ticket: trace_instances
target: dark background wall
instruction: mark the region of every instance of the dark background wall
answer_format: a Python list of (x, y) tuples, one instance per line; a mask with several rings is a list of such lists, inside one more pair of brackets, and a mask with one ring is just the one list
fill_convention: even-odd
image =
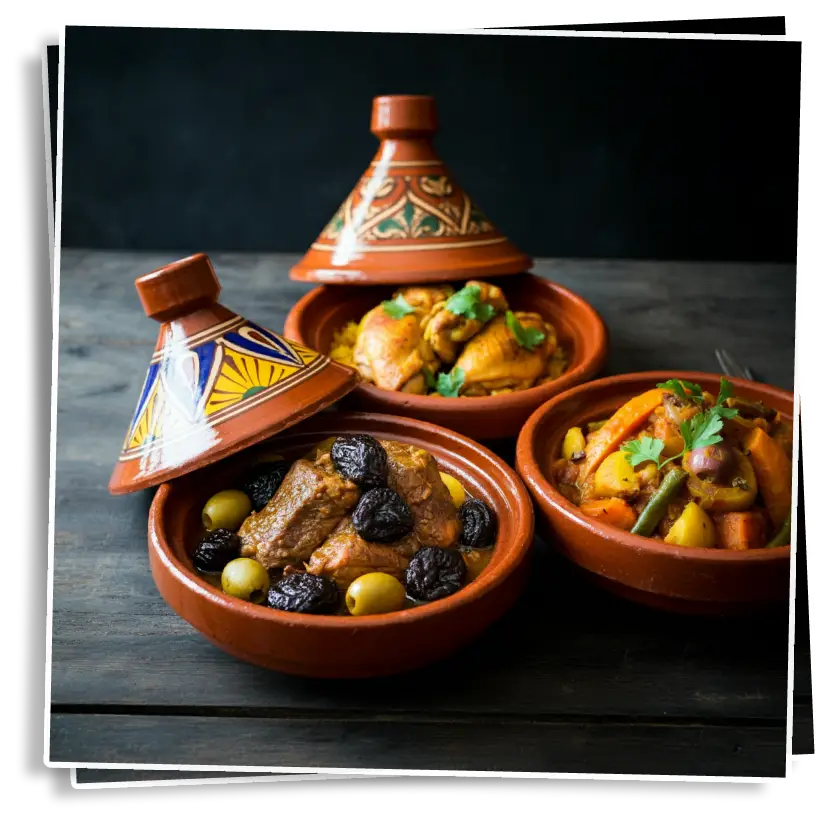
[(613, 257), (793, 261), (796, 255), (796, 230), (800, 44), (793, 43), (550, 37), (70, 28), (66, 34), (63, 206), (62, 237), (65, 246), (114, 248), (302, 251), (308, 246), (360, 175), (377, 147), (368, 130), (371, 97), (384, 93), (433, 93), (438, 99), (442, 131), (435, 142), (449, 168), (490, 216), (521, 247), (535, 256)]

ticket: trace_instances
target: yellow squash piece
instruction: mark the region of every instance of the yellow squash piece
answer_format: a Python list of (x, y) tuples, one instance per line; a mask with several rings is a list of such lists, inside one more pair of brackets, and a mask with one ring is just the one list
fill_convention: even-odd
[(689, 502), (680, 516), (673, 524), (665, 539), (665, 543), (688, 547), (711, 548), (716, 545), (716, 532), (714, 524), (709, 515), (695, 502)]
[(596, 472), (594, 478), (594, 495), (600, 498), (606, 498), (633, 494), (640, 489), (639, 479), (634, 469), (629, 462), (627, 453), (618, 450), (605, 458)]
[(444, 484), (447, 488), (456, 507), (460, 507), (466, 499), (466, 492), (460, 482), (452, 476), (444, 472), (440, 472), (440, 476)]
[(572, 427), (567, 432), (564, 439), (562, 449), (562, 457), (569, 461), (573, 455), (583, 451), (585, 446), (585, 439), (582, 431), (580, 427)]

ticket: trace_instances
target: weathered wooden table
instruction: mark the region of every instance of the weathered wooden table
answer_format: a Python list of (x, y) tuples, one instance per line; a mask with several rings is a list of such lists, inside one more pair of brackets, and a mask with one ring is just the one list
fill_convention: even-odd
[[(146, 550), (146, 524), (151, 492), (114, 499), (106, 486), (143, 378), (158, 327), (141, 313), (133, 278), (185, 253), (140, 254), (67, 250), (61, 255), (60, 332), (50, 745), (51, 762), (101, 768), (108, 764), (268, 767), (592, 772), (781, 777), (785, 773), (788, 619), (786, 610), (740, 621), (684, 618), (637, 607), (592, 587), (539, 539), (530, 586), (513, 610), (470, 647), (435, 666), (397, 678), (360, 682), (311, 681), (292, 678), (246, 665), (217, 650), (170, 610), (153, 586)], [(724, 345), (770, 384), (793, 388), (795, 268), (787, 265), (701, 264), (612, 261), (552, 261), (539, 263), (536, 271), (574, 289), (598, 308), (612, 335), (607, 373), (657, 369), (716, 370), (713, 348)], [(214, 253), (212, 259), (223, 286), (224, 304), (278, 330), (291, 304), (309, 288), (286, 278), (292, 256)], [(808, 632), (804, 608), (796, 635), (794, 751), (812, 751)], [(503, 441), (495, 449), (510, 459), (513, 443)], [(111, 774), (86, 772), (81, 779), (110, 778)]]

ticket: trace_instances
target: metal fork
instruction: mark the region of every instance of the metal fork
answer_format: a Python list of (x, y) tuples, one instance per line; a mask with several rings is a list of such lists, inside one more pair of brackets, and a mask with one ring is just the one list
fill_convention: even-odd
[(719, 366), (726, 376), (751, 380), (756, 380), (755, 376), (750, 368), (746, 367), (741, 367), (726, 349), (715, 349), (715, 353)]

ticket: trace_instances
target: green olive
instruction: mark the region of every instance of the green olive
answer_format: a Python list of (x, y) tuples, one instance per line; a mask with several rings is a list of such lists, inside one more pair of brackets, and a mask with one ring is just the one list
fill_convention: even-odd
[(221, 578), (222, 590), (227, 594), (252, 603), (262, 603), (265, 599), (270, 584), (268, 574), (264, 567), (256, 560), (249, 558), (238, 558), (229, 562), (224, 568)]
[(402, 583), (392, 576), (381, 572), (372, 572), (361, 576), (354, 581), (347, 590), (345, 601), (349, 612), (354, 616), (385, 613), (403, 609), (406, 599), (406, 593)]
[(244, 492), (237, 490), (224, 490), (213, 495), (206, 503), (202, 512), (202, 522), (207, 531), (224, 528), (233, 531), (238, 530), (246, 517), (250, 514), (252, 507), (251, 500)]

